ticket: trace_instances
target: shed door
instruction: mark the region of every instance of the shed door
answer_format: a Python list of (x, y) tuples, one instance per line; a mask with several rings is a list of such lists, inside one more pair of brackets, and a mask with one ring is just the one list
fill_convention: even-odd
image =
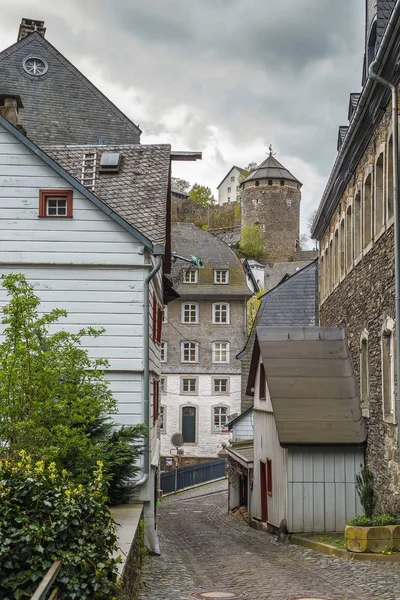
[(260, 459), (260, 481), (261, 503), (261, 517), (263, 522), (268, 522), (268, 510), (267, 487), (267, 468), (266, 461)]
[(196, 443), (196, 407), (182, 407), (182, 434), (184, 439), (184, 443)]

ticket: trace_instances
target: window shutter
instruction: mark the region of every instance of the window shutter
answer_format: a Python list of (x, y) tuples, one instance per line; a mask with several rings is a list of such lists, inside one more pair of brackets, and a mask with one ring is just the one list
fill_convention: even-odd
[(266, 398), (266, 380), (265, 371), (263, 363), (261, 363), (260, 367), (260, 371), (259, 392), (259, 396), (260, 400), (265, 400)]
[(155, 424), (158, 418), (159, 412), (159, 381), (153, 379), (153, 424)]
[(162, 328), (163, 316), (163, 311), (161, 307), (162, 306), (158, 306), (158, 314), (157, 333), (157, 342), (160, 343), (161, 341)]
[(268, 458), (267, 459), (267, 489), (268, 495), (272, 495), (272, 460)]
[(153, 337), (153, 341), (156, 341), (157, 339), (157, 305), (158, 305), (155, 294), (153, 292)]

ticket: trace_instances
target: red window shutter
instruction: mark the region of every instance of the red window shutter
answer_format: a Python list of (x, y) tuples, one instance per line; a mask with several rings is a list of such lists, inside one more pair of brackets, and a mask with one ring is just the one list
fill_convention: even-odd
[(158, 306), (158, 313), (157, 332), (157, 342), (160, 343), (161, 341), (162, 328), (163, 312), (161, 306)]
[(272, 495), (272, 461), (271, 459), (267, 459), (267, 489), (268, 495)]
[(154, 292), (153, 295), (153, 341), (156, 341), (157, 339), (157, 303), (158, 305)]
[(155, 424), (158, 418), (159, 412), (159, 381), (153, 379), (153, 424)]

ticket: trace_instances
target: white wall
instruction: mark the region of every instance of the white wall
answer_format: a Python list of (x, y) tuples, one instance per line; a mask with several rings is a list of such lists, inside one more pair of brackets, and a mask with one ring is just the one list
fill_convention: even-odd
[(248, 440), (252, 440), (254, 435), (254, 418), (253, 411), (249, 411), (248, 413), (233, 424), (231, 434), (232, 432), (232, 441), (236, 442)]
[[(234, 167), (231, 171), (226, 177), (218, 189), (218, 204), (224, 204), (228, 202), (228, 197), (230, 202), (234, 202), (240, 198), (238, 198), (239, 192), (236, 188), (239, 186), (239, 180), (240, 170)], [(234, 181), (230, 181), (233, 176), (235, 179)], [(232, 188), (229, 193), (228, 188)]]
[[(185, 456), (202, 457), (216, 457), (222, 446), (223, 441), (228, 441), (231, 436), (231, 432), (223, 433), (214, 433), (212, 428), (213, 416), (212, 407), (220, 405), (229, 407), (228, 414), (240, 413), (240, 375), (220, 375), (230, 379), (230, 395), (212, 395), (211, 390), (212, 376), (207, 374), (196, 375), (199, 380), (199, 395), (180, 395), (181, 376), (173, 374), (162, 375), (166, 378), (167, 392), (161, 396), (161, 405), (165, 407), (165, 421), (166, 425), (165, 432), (161, 432), (161, 454), (169, 457), (171, 448), (170, 438), (172, 434), (181, 431), (180, 413), (181, 407), (191, 405), (197, 408), (197, 444), (184, 444)], [(191, 376), (185, 373), (185, 377)]]

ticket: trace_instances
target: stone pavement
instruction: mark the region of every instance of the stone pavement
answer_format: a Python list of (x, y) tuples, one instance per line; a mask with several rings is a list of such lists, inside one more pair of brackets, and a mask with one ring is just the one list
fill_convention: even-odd
[(159, 530), (162, 556), (148, 558), (143, 569), (143, 582), (139, 600), (190, 600), (192, 592), (227, 591), (244, 593), (247, 600), (283, 600), (302, 597), (316, 597), (337, 600), (400, 600), (400, 563), (352, 562), (331, 557), (292, 545), (280, 545), (273, 536), (248, 527), (240, 516), (227, 516), (226, 482), (218, 482), (166, 498), (160, 511)]

